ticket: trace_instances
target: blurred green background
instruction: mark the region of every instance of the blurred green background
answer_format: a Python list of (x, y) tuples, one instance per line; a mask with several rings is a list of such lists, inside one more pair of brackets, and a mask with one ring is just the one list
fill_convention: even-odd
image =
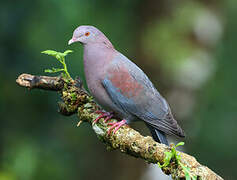
[[(97, 139), (93, 131), (88, 124), (82, 124), (80, 128), (75, 127), (78, 120), (76, 116), (64, 117), (57, 113), (57, 102), (59, 98), (57, 93), (38, 90), (29, 91), (16, 85), (15, 78), (22, 73), (29, 73), (43, 75), (45, 69), (59, 65), (53, 58), (39, 53), (47, 49), (53, 49), (59, 51), (70, 49), (75, 51), (67, 57), (68, 68), (72, 76), (83, 76), (82, 57), (82, 46), (76, 43), (68, 48), (67, 43), (76, 27), (85, 24), (94, 25), (104, 32), (118, 50), (135, 62), (144, 70), (158, 89), (167, 99), (177, 120), (179, 121), (186, 133), (184, 151), (196, 157), (201, 163), (206, 165), (226, 179), (237, 179), (236, 171), (237, 125), (237, 81), (237, 32), (237, 2), (233, 0), (184, 0), (180, 1), (170, 0), (129, 0), (101, 1), (89, 0), (43, 0), (37, 1), (24, 0), (20, 1), (0, 1), (0, 52), (1, 56), (0, 67), (0, 112), (1, 116), (0, 135), (0, 180), (29, 180), (54, 179), (58, 180), (69, 179), (127, 180), (136, 179), (141, 180), (168, 179), (168, 176), (162, 176), (157, 166), (148, 165), (143, 161), (120, 153), (116, 151), (111, 152), (107, 151), (105, 146)], [(143, 129), (143, 125), (138, 123), (136, 127)], [(141, 132), (146, 134), (146, 128)], [(175, 142), (175, 138), (169, 140)]]

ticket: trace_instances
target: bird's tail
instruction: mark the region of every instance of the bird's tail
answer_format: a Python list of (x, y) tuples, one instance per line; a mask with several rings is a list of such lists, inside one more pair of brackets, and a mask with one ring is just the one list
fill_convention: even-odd
[(166, 145), (169, 146), (168, 141), (166, 137), (165, 133), (157, 129), (146, 123), (146, 124), (150, 131), (152, 136), (155, 141)]

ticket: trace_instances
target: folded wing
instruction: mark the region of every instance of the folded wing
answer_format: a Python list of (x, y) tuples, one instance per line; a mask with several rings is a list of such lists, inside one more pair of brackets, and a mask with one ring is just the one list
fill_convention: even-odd
[(175, 120), (172, 115), (168, 104), (166, 101), (159, 93), (145, 74), (142, 70), (120, 53), (120, 55), (114, 59), (113, 63), (109, 69), (105, 79), (102, 82), (103, 86), (113, 102), (116, 106), (126, 112), (131, 114), (144, 121), (148, 124), (157, 129), (167, 134), (178, 135), (176, 136), (184, 137), (184, 133)]

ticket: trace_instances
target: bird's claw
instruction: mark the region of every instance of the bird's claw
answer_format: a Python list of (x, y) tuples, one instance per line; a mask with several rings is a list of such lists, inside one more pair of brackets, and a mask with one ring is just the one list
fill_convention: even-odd
[(93, 123), (97, 123), (100, 119), (106, 117), (104, 121), (105, 123), (113, 117), (113, 113), (111, 112), (106, 112), (99, 110), (94, 113), (100, 114), (101, 115), (97, 117), (93, 122)]
[(126, 120), (123, 120), (118, 122), (112, 123), (108, 123), (108, 125), (112, 125), (111, 126), (108, 131), (108, 135), (110, 135), (113, 130), (113, 134), (115, 134), (119, 129), (119, 128), (125, 124), (126, 124)]
[(96, 110), (95, 113), (98, 114), (102, 114), (106, 112), (102, 110), (101, 110)]
[(113, 116), (113, 114), (111, 114), (105, 118), (104, 122), (107, 123), (107, 121), (111, 119)]

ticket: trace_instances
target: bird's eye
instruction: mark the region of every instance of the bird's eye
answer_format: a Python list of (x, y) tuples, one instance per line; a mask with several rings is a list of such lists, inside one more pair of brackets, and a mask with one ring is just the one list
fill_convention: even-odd
[(89, 36), (90, 34), (90, 32), (86, 32), (85, 35), (85, 36)]

